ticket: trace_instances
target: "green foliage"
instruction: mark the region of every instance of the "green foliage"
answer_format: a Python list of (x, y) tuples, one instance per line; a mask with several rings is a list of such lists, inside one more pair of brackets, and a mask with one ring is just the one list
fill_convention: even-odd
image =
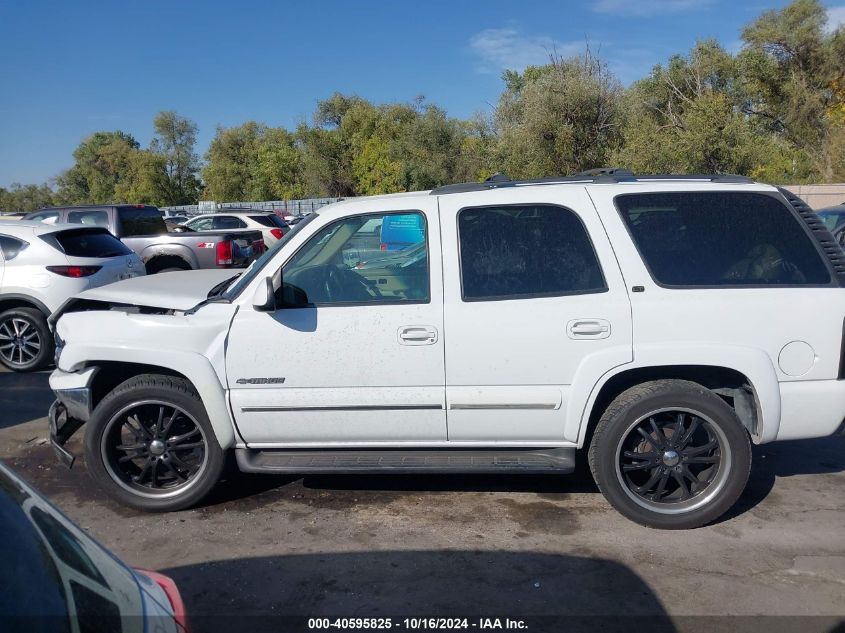
[[(163, 111), (158, 113), (154, 119), (155, 134), (151, 143), (151, 151), (163, 158), (167, 181), (165, 187), (167, 205), (175, 205), (196, 203), (199, 197), (200, 183), (197, 176), (199, 163), (195, 150), (197, 127), (195, 123), (189, 119), (180, 116), (174, 111)], [(144, 178), (149, 179), (153, 174), (145, 174)]]
[(219, 201), (235, 201), (247, 199), (250, 175), (250, 162), (255, 153), (258, 138), (266, 127), (251, 121), (240, 126), (229, 128), (219, 128), (206, 154), (206, 165), (202, 172), (205, 185), (204, 197)]
[(796, 0), (782, 9), (768, 11), (746, 27), (742, 34), (746, 45), (737, 58), (739, 84), (743, 97), (742, 110), (762, 127), (784, 139), (806, 155), (812, 177), (828, 180), (834, 176), (837, 160), (828, 139), (841, 133), (833, 128), (842, 125), (842, 118), (835, 115), (844, 111), (845, 100), (841, 88), (845, 74), (845, 33), (840, 29), (831, 34), (825, 32), (826, 9), (818, 0)]
[(305, 194), (305, 187), (302, 175), (302, 156), (295, 143), (295, 136), (283, 128), (267, 128), (266, 132), (258, 139), (255, 156), (250, 165), (249, 200), (273, 200), (302, 198)]
[(42, 185), (13, 183), (8, 189), (0, 187), (0, 213), (21, 212), (29, 212), (52, 205), (55, 193), (47, 184)]
[(504, 171), (513, 177), (539, 177), (566, 174), (606, 165), (608, 157), (620, 144), (623, 117), (622, 106), (623, 87), (603, 63), (588, 51), (584, 56), (568, 59), (552, 58), (550, 64), (540, 67), (529, 67), (521, 74), (510, 71), (503, 76), (506, 86), (495, 113), (495, 122), (498, 133), (497, 158)]
[(84, 140), (73, 153), (76, 164), (57, 178), (58, 197), (64, 204), (103, 203), (119, 202), (115, 195), (115, 188), (118, 183), (127, 174), (131, 153), (139, 151), (139, 143), (130, 135), (121, 131), (113, 132), (96, 132)]
[(203, 171), (206, 198), (218, 201), (238, 201), (280, 199), (302, 196), (306, 190), (302, 176), (302, 157), (295, 144), (295, 136), (281, 128), (271, 128), (262, 123), (251, 121), (240, 126), (229, 128), (219, 128), (206, 155), (206, 165)]

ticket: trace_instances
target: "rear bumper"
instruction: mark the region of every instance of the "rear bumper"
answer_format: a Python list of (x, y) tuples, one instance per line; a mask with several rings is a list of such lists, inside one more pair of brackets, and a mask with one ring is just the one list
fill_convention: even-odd
[(845, 380), (821, 380), (817, 381), (780, 382), (781, 402), (781, 418), (776, 440), (807, 439), (845, 433)]

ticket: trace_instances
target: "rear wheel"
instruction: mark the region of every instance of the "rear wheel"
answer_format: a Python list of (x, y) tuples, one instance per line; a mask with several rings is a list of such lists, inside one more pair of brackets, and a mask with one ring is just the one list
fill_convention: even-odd
[(38, 310), (33, 308), (13, 308), (0, 314), (0, 363), (14, 371), (35, 371), (46, 367), (52, 359), (54, 344), (45, 316)]
[(216, 484), (225, 463), (225, 454), (218, 444), (204, 407), (194, 388), (184, 379), (155, 375), (142, 375), (126, 381), (105, 397), (95, 410), (86, 432), (85, 445), (86, 463), (91, 474), (113, 498), (127, 505), (146, 511), (167, 511), (183, 509), (200, 501)]
[(170, 272), (192, 270), (190, 264), (179, 256), (159, 256), (147, 262), (146, 267), (146, 271), (149, 275), (154, 274)]
[(731, 507), (743, 491), (749, 475), (751, 456), (749, 437), (732, 408), (714, 393), (695, 383), (678, 380), (662, 380), (642, 384), (625, 391), (612, 402), (598, 423), (589, 452), (590, 467), (597, 484), (610, 503), (625, 516), (643, 525), (666, 529), (694, 528), (715, 520)]

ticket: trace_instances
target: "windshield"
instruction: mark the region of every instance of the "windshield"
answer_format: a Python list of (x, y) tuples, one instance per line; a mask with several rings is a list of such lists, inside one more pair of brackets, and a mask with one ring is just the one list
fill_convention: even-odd
[(223, 299), (231, 300), (238, 296), (243, 289), (256, 278), (269, 261), (271, 261), (282, 247), (305, 226), (318, 217), (318, 213), (312, 213), (303, 220), (295, 225), (278, 241), (260, 257), (253, 262), (237, 279), (226, 292), (222, 294)]

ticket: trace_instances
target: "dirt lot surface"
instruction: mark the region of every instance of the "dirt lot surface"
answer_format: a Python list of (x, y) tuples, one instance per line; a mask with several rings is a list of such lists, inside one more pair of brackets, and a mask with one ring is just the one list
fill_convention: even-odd
[[(91, 482), (82, 464), (69, 471), (57, 463), (47, 442), (45, 414), (51, 400), (46, 373), (27, 375), (0, 373), (0, 457), (105, 545), (132, 565), (164, 571), (178, 582), (197, 630), (258, 630), (240, 620), (240, 615), (363, 616), (581, 616), (530, 621), (533, 631), (600, 627), (604, 630), (758, 630), (845, 631), (845, 437), (756, 446), (750, 484), (737, 506), (717, 524), (689, 532), (662, 532), (639, 527), (614, 512), (584, 473), (565, 477), (473, 476), (332, 476), (293, 478), (232, 474), (200, 508), (163, 515), (141, 514), (112, 503)], [(717, 615), (748, 616), (797, 616), (801, 618), (692, 618)], [(598, 623), (587, 616), (612, 616)], [(82, 452), (76, 437), (69, 448)], [(654, 621), (632, 616), (662, 616)]]

